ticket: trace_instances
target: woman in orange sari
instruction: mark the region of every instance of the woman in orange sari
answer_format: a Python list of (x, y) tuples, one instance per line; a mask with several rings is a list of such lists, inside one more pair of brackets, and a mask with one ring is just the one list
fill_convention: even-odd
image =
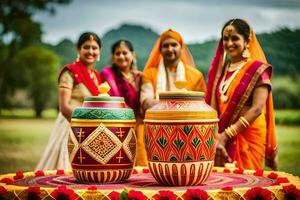
[(275, 132), (274, 114), (271, 89), (271, 80), (272, 66), (267, 63), (266, 59), (253, 31), (248, 24), (248, 23), (241, 19), (230, 19), (224, 26), (221, 33), (222, 37), (219, 43), (208, 74), (208, 85), (206, 98), (206, 102), (216, 109), (219, 115), (219, 136), (215, 161), (215, 165), (222, 166), (227, 162), (237, 161), (238, 167), (245, 169), (263, 169), (263, 160), (265, 157), (265, 164), (273, 169), (277, 168), (276, 158), (277, 146)]

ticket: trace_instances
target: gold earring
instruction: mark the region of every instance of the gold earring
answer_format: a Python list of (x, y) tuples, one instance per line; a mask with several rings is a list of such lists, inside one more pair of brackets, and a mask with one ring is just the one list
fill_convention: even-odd
[(245, 48), (243, 52), (242, 51), (242, 56), (245, 60), (246, 59), (250, 58), (250, 53), (248, 49), (249, 48)]
[(78, 53), (77, 56), (76, 60), (77, 62), (80, 61), (80, 55)]

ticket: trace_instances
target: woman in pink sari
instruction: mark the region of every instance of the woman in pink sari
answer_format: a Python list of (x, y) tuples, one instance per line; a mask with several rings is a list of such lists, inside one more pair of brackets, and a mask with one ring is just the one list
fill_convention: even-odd
[(271, 89), (271, 84), (272, 66), (268, 64), (266, 59), (253, 31), (245, 20), (238, 19), (231, 19), (224, 26), (221, 33), (222, 37), (218, 45), (208, 76), (208, 86), (206, 98), (206, 102), (216, 109), (219, 115), (219, 137), (215, 161), (215, 165), (222, 166), (227, 162), (231, 162), (236, 161), (238, 166), (245, 169), (263, 169), (263, 159), (265, 159), (265, 164), (275, 170), (277, 166), (276, 159), (277, 146), (275, 133), (274, 114)]
[(124, 97), (126, 104), (134, 110), (137, 122), (137, 128), (136, 128), (138, 144), (136, 153), (137, 151), (136, 165), (146, 165), (146, 154), (143, 141), (142, 118), (140, 114), (140, 105), (139, 101), (140, 95), (140, 85), (142, 73), (136, 69), (135, 62), (135, 53), (132, 45), (129, 41), (125, 40), (119, 40), (112, 45), (111, 54), (112, 52), (112, 65), (104, 67), (101, 73), (101, 78), (102, 82), (106, 82), (111, 86), (109, 93), (112, 96), (117, 96)]

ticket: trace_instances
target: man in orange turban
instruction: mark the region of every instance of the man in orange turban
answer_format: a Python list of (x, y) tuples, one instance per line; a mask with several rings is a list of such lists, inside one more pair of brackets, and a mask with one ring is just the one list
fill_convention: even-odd
[(205, 80), (201, 72), (196, 69), (193, 59), (186, 45), (185, 45), (181, 36), (179, 33), (173, 30), (169, 29), (161, 34), (156, 43), (150, 55), (145, 67), (143, 75), (143, 82), (141, 90), (141, 104), (144, 111), (154, 105), (158, 103), (158, 93), (165, 91), (176, 91), (177, 89), (174, 83), (176, 81), (187, 81), (186, 89), (193, 91), (199, 91), (206, 92), (206, 87)]

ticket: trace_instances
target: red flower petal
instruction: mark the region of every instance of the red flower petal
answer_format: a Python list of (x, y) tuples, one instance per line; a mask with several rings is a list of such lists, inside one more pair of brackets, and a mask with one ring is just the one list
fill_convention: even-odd
[(257, 171), (253, 173), (253, 175), (258, 176), (263, 176), (263, 172), (265, 172), (261, 169), (257, 169), (259, 170), (255, 170)]
[(65, 186), (60, 186), (52, 192), (51, 195), (53, 197), (56, 199), (64, 199), (75, 200), (76, 196), (75, 192), (73, 191), (75, 190), (69, 189)]
[(28, 192), (27, 197), (27, 199), (34, 200), (38, 200), (42, 199), (40, 197), (40, 187), (28, 187), (27, 192)]
[(3, 183), (7, 184), (8, 185), (12, 185), (14, 182), (15, 181), (9, 178), (3, 178), (3, 180), (2, 178), (0, 182)]
[(255, 187), (250, 189), (244, 194), (245, 199), (248, 200), (264, 199), (265, 200), (272, 200), (272, 195), (270, 191), (266, 189), (259, 187)]
[(277, 173), (271, 172), (267, 177), (271, 179), (277, 179), (278, 175)]
[(285, 177), (277, 177), (276, 181), (274, 181), (276, 182), (272, 184), (274, 185), (278, 185), (282, 183), (289, 183), (289, 180)]
[(4, 195), (7, 191), (5, 187), (1, 186), (0, 187), (0, 195)]
[(41, 176), (45, 176), (44, 171), (42, 170), (37, 170), (35, 173), (36, 178), (37, 177)]
[(203, 200), (207, 200), (209, 197), (208, 193), (206, 191), (199, 189), (188, 189), (183, 195), (183, 199), (186, 200), (192, 200), (196, 199)]
[(299, 200), (300, 198), (300, 190), (295, 187), (297, 186), (290, 184), (292, 185), (283, 186), (283, 190), (285, 191), (285, 198), (288, 199), (294, 199)]
[(225, 173), (230, 173), (230, 170), (226, 168), (222, 171)]
[(296, 186), (292, 184), (290, 185), (283, 186), (283, 190), (286, 192), (297, 190)]
[(114, 191), (112, 192), (107, 196), (112, 200), (119, 200), (120, 194), (120, 193)]
[(147, 200), (147, 198), (142, 192), (133, 190), (130, 190), (127, 195), (127, 200)]
[(152, 197), (156, 200), (175, 200), (177, 199), (177, 195), (175, 195), (173, 191), (169, 191), (163, 190), (162, 191), (158, 191), (160, 192)]
[(133, 171), (133, 174), (138, 174), (138, 172), (135, 168)]
[(260, 192), (260, 194), (264, 199), (268, 200), (272, 200), (272, 195), (270, 191), (266, 189), (262, 189)]
[(17, 171), (15, 176), (13, 177), (16, 181), (18, 179), (22, 179), (24, 176), (23, 172), (21, 171)]
[(149, 169), (143, 169), (142, 172), (145, 173), (149, 173), (150, 172)]
[(64, 170), (62, 169), (57, 169), (56, 175), (61, 175), (65, 174)]
[(93, 190), (91, 191), (97, 190), (97, 187), (95, 186), (90, 186), (89, 185), (88, 190)]
[(40, 193), (40, 187), (36, 186), (31, 186), (33, 187), (28, 187), (27, 191), (29, 192), (33, 192)]
[(242, 168), (238, 169), (237, 169), (233, 171), (233, 173), (238, 174), (243, 174), (244, 173), (244, 169), (240, 169)]
[(221, 188), (222, 190), (227, 191), (232, 191), (234, 189), (232, 187), (228, 186), (226, 187)]

